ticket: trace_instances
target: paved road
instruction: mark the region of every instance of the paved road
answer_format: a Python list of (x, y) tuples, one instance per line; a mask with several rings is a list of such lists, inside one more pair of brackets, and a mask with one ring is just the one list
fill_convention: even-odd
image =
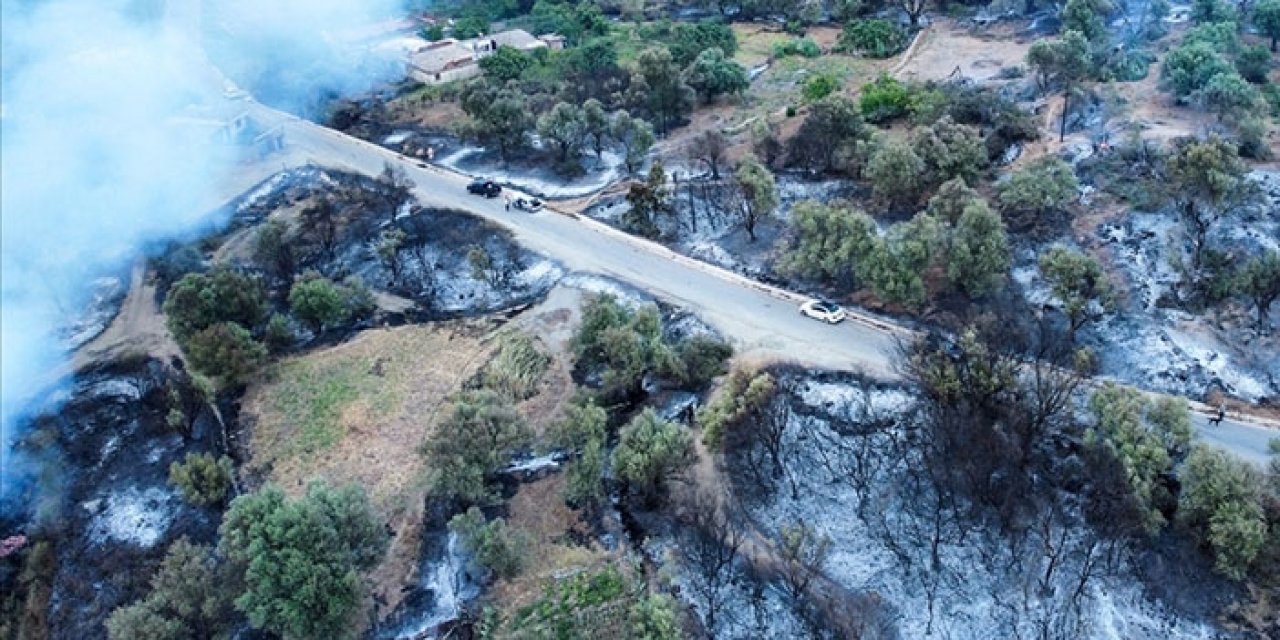
[(666, 302), (688, 309), (728, 338), (743, 356), (788, 361), (841, 370), (857, 369), (884, 380), (895, 377), (891, 362), (898, 332), (886, 324), (884, 328), (851, 321), (833, 327), (798, 315), (797, 296), (769, 289), (733, 274), (679, 255), (655, 243), (643, 241), (590, 220), (546, 210), (535, 214), (504, 210), (503, 199), (484, 199), (465, 192), (467, 178), (447, 171), (422, 167), (419, 163), (378, 147), (308, 122), (286, 117), (284, 124), (287, 144), (292, 147), (291, 158), (305, 157), (325, 166), (343, 167), (372, 175), (381, 171), (385, 162), (398, 162), (416, 186), (416, 195), (426, 204), (463, 210), (482, 216), (512, 231), (519, 244), (560, 262), (567, 270), (608, 276), (641, 289)]
[[(756, 283), (731, 272), (677, 254), (660, 245), (629, 236), (592, 220), (546, 211), (535, 214), (504, 210), (502, 199), (487, 200), (466, 193), (467, 177), (432, 167), (377, 146), (249, 101), (245, 103), (261, 121), (280, 124), (285, 130), (288, 152), (265, 162), (273, 167), (305, 161), (375, 175), (389, 162), (402, 166), (416, 187), (416, 195), (426, 204), (463, 210), (492, 221), (510, 230), (520, 244), (560, 262), (567, 270), (602, 275), (622, 281), (694, 313), (729, 339), (744, 358), (779, 361), (837, 370), (855, 370), (883, 380), (897, 379), (894, 354), (899, 340), (912, 337), (911, 331), (869, 316), (832, 327), (800, 316), (796, 307), (802, 297)], [(1268, 441), (1280, 432), (1243, 419), (1229, 419), (1218, 427), (1207, 426), (1207, 416), (1197, 412), (1193, 418), (1200, 438), (1256, 463), (1266, 462)]]

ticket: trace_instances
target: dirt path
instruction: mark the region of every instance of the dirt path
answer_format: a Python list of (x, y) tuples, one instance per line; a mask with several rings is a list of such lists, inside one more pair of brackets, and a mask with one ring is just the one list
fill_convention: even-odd
[(104, 332), (75, 353), (70, 364), (72, 370), (78, 370), (93, 363), (113, 359), (131, 351), (145, 354), (165, 362), (181, 357), (181, 351), (169, 330), (157, 301), (157, 288), (151, 273), (147, 269), (145, 258), (139, 258), (132, 268), (128, 293), (119, 312)]

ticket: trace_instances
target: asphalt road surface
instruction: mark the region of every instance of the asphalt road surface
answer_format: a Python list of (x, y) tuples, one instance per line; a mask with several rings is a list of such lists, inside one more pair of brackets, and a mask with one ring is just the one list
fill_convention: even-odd
[[(481, 216), (510, 230), (520, 244), (561, 263), (566, 270), (601, 275), (619, 280), (694, 313), (730, 340), (741, 356), (835, 370), (859, 371), (884, 381), (898, 378), (894, 364), (898, 342), (911, 337), (911, 331), (865, 314), (835, 326), (802, 317), (797, 308), (804, 297), (760, 284), (730, 272), (674, 253), (658, 244), (635, 238), (592, 220), (546, 210), (533, 214), (504, 209), (502, 198), (488, 199), (466, 193), (468, 178), (246, 100), (246, 106), (263, 122), (283, 126), (287, 152), (263, 162), (271, 167), (308, 161), (376, 176), (388, 162), (404, 168), (424, 204), (456, 209)], [(1206, 414), (1192, 415), (1200, 439), (1260, 465), (1268, 459), (1268, 441), (1280, 432), (1251, 419), (1230, 417), (1219, 426), (1209, 426)]]

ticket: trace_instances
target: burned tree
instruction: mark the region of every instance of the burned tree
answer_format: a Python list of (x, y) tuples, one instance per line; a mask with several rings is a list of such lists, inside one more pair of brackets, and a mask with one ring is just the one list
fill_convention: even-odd
[(709, 634), (715, 636), (720, 621), (719, 614), (724, 606), (728, 588), (736, 578), (735, 564), (744, 539), (741, 528), (730, 518), (730, 513), (737, 513), (738, 509), (722, 504), (715, 494), (705, 488), (694, 491), (684, 499), (679, 515), (686, 526), (681, 532), (680, 550), (685, 561), (692, 571), (692, 589), (704, 614), (704, 624)]

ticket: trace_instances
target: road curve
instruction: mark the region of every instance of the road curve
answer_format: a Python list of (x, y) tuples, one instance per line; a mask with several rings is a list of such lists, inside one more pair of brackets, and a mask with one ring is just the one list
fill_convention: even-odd
[[(834, 370), (858, 371), (886, 382), (899, 379), (894, 358), (900, 341), (916, 335), (911, 330), (867, 314), (855, 314), (852, 320), (832, 327), (800, 316), (797, 307), (803, 297), (676, 253), (659, 244), (640, 239), (590, 219), (546, 210), (533, 214), (504, 209), (501, 199), (483, 199), (466, 193), (468, 178), (248, 100), (246, 106), (256, 118), (270, 125), (279, 124), (284, 130), (288, 151), (285, 162), (309, 162), (376, 176), (387, 162), (403, 168), (414, 185), (416, 196), (425, 204), (470, 212), (510, 230), (518, 243), (561, 263), (567, 270), (600, 275), (621, 281), (694, 313), (732, 342), (739, 354), (751, 359), (785, 362)], [(1246, 416), (1228, 418), (1219, 426), (1209, 426), (1203, 411), (1192, 414), (1199, 439), (1260, 465), (1268, 459), (1268, 441), (1280, 432)]]

